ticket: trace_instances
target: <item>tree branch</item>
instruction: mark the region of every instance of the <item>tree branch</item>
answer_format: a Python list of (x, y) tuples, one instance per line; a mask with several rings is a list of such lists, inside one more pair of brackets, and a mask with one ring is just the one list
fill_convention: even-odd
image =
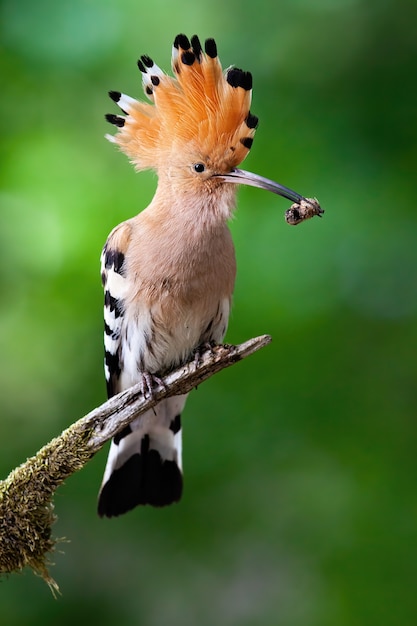
[(51, 527), (55, 520), (52, 499), (55, 490), (72, 474), (81, 469), (104, 444), (134, 419), (167, 397), (187, 393), (214, 374), (252, 354), (270, 342), (270, 336), (264, 335), (250, 340), (240, 345), (220, 345), (206, 351), (196, 364), (194, 359), (165, 376), (163, 384), (153, 389), (152, 397), (143, 397), (140, 383), (115, 396), (80, 419), (47, 444), (34, 456), (12, 471), (6, 479), (0, 482), (0, 574), (19, 571), (27, 565), (43, 577), (53, 590), (58, 590), (58, 586), (48, 573), (47, 554), (53, 550), (56, 542), (51, 535)]

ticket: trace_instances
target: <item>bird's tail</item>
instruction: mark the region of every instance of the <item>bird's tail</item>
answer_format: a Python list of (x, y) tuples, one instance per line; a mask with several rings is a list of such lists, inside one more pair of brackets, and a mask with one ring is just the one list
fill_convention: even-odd
[(118, 516), (132, 509), (136, 506), (148, 504), (156, 507), (160, 507), (171, 504), (179, 500), (182, 494), (182, 464), (181, 413), (186, 399), (185, 395), (169, 398), (161, 402), (154, 408), (140, 416), (116, 435), (112, 441), (98, 501), (98, 515), (110, 517)]

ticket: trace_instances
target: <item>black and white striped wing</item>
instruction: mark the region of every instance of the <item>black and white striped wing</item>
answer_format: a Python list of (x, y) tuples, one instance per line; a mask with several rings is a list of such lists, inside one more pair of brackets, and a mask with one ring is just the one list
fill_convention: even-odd
[(122, 223), (112, 231), (103, 249), (101, 257), (101, 275), (104, 291), (104, 344), (105, 352), (104, 365), (108, 396), (109, 398), (120, 391), (119, 382), (121, 371), (121, 355), (122, 349), (121, 345), (124, 310), (124, 300), (127, 289), (127, 282), (125, 274), (125, 255), (130, 237), (130, 226), (126, 223)]

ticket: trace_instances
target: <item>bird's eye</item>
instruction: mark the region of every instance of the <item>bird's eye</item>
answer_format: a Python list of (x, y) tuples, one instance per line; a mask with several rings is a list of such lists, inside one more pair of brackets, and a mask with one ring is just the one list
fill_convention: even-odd
[(205, 170), (205, 165), (202, 163), (197, 163), (193, 165), (195, 172), (200, 173), (204, 172)]

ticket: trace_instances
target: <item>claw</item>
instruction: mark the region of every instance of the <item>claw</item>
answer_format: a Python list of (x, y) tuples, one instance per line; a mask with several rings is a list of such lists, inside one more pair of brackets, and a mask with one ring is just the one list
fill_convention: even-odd
[(202, 355), (205, 351), (210, 350), (211, 355), (214, 356), (215, 352), (213, 351), (217, 344), (213, 341), (207, 341), (202, 344), (195, 349), (194, 353), (195, 357), (194, 362), (194, 364), (196, 368), (200, 366), (202, 362)]
[(141, 385), (141, 389), (143, 397), (153, 399), (154, 395), (154, 388), (158, 386), (162, 386), (166, 391), (166, 385), (163, 379), (154, 374), (147, 372), (142, 372)]

